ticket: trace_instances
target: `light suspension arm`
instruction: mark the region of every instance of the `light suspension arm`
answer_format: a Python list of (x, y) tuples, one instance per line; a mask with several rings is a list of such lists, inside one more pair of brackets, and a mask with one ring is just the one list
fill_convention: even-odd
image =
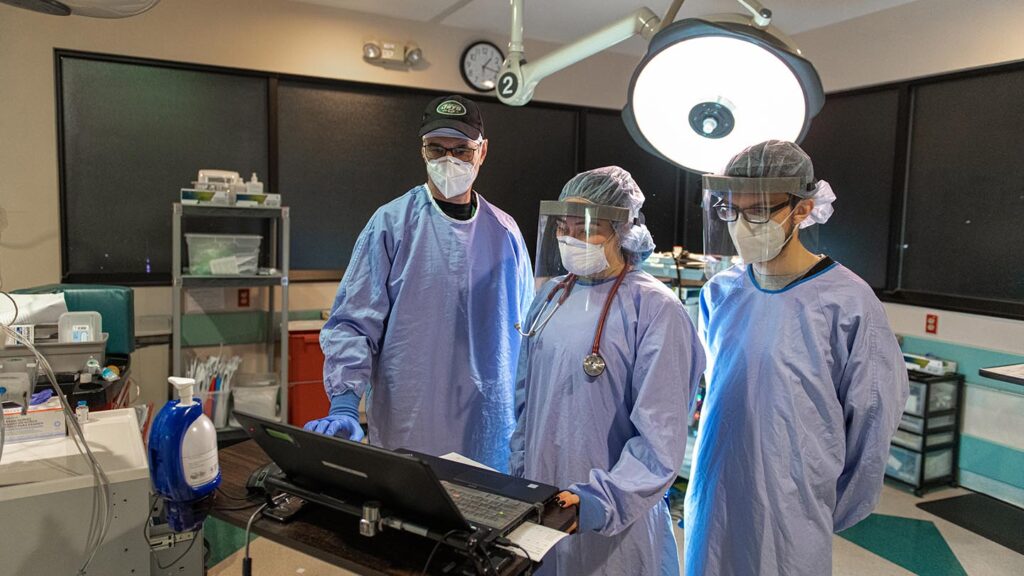
[(505, 104), (519, 106), (529, 102), (538, 83), (548, 76), (638, 34), (649, 39), (657, 32), (661, 21), (649, 8), (642, 8), (603, 28), (556, 50), (532, 62), (524, 63), (523, 36), (523, 0), (511, 0), (511, 36), (509, 46), (509, 55), (502, 67), (497, 86), (497, 97)]
[[(501, 69), (496, 90), (499, 100), (508, 105), (520, 106), (530, 102), (538, 83), (548, 76), (638, 34), (648, 40), (673, 21), (684, 0), (674, 0), (662, 21), (649, 8), (643, 7), (613, 23), (529, 63), (525, 62), (523, 40), (524, 0), (510, 0), (511, 10), (511, 22), (509, 54)], [(768, 28), (773, 13), (757, 0), (737, 0), (751, 15), (750, 24), (761, 29)]]

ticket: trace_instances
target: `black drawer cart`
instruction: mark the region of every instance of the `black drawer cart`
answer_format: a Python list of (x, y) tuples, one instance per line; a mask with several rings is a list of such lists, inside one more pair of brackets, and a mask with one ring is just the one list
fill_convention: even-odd
[(885, 474), (889, 478), (912, 488), (915, 495), (920, 496), (930, 489), (941, 486), (957, 486), (961, 418), (964, 389), (964, 377), (960, 374), (932, 375), (909, 371), (910, 394), (898, 429), (892, 441)]

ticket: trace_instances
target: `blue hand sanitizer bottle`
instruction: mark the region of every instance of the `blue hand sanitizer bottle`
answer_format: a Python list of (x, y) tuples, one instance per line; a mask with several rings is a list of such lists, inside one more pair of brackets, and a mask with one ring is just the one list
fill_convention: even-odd
[(215, 491), (222, 480), (218, 460), (216, 431), (214, 425), (204, 413), (201, 404), (193, 397), (194, 379), (171, 377), (168, 381), (175, 387), (178, 398), (170, 401), (159, 411), (152, 425), (148, 447), (150, 470), (155, 491), (163, 498), (169, 526), (176, 532), (192, 531), (198, 529), (212, 507)]

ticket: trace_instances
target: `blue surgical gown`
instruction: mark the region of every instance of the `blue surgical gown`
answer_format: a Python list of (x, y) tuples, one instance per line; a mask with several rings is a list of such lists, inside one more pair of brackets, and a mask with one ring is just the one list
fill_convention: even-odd
[(516, 221), (478, 195), (476, 215), (464, 222), (447, 217), (438, 207), (423, 184), (377, 210), (357, 240), (349, 265), (337, 293), (329, 319), (321, 333), (321, 345), (325, 356), (324, 381), (328, 397), (351, 391), (361, 396), (368, 388), (367, 407), (370, 443), (391, 449), (402, 447), (439, 456), (454, 451), (501, 470), (507, 470), (508, 444), (514, 425), (514, 373), (521, 339), (514, 326), (529, 307), (533, 292), (532, 265)]
[(882, 306), (870, 288), (852, 272), (837, 263), (814, 275), (775, 292), (760, 289), (747, 266), (736, 266), (715, 276), (700, 292), (701, 333), (709, 352), (709, 377), (685, 505), (685, 566), (686, 576), (751, 575), (827, 576), (832, 570), (832, 534), (856, 524), (870, 513), (879, 499), (891, 438), (898, 425), (908, 392), (907, 370)]
[[(571, 490), (581, 497), (581, 532), (563, 540), (546, 557), (538, 574), (630, 576), (679, 574), (677, 548), (664, 495), (676, 478), (685, 453), (689, 412), (704, 365), (704, 354), (694, 327), (674, 293), (644, 271), (629, 271), (611, 305), (599, 350), (608, 366), (598, 378), (586, 376), (582, 361), (590, 353), (599, 316), (615, 279), (589, 284), (578, 280), (570, 296), (539, 334), (525, 339), (517, 373), (516, 394), (518, 421), (512, 444), (511, 473)], [(536, 319), (554, 280), (540, 290), (528, 317), (528, 326)]]

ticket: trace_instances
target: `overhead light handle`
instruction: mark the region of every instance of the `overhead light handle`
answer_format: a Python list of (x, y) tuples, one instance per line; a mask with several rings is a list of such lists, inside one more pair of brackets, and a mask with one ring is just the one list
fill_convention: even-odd
[(753, 24), (759, 28), (766, 28), (770, 23), (773, 15), (771, 10), (767, 8), (757, 0), (737, 0), (745, 9), (751, 13)]

